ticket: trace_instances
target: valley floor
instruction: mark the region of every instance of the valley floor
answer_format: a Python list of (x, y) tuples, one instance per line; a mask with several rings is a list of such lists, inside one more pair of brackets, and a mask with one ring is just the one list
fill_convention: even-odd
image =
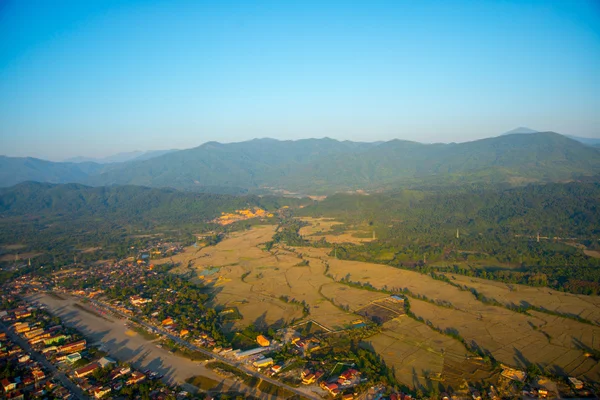
[[(430, 388), (437, 384), (442, 389), (460, 390), (467, 381), (497, 381), (497, 372), (467, 349), (480, 351), (507, 365), (523, 368), (532, 362), (556, 374), (581, 377), (587, 380), (600, 382), (600, 365), (586, 353), (600, 350), (600, 302), (597, 297), (572, 295), (544, 288), (534, 288), (463, 277), (451, 277), (451, 283), (433, 279), (429, 276), (384, 265), (340, 260), (328, 255), (330, 249), (307, 247), (291, 247), (278, 245), (267, 251), (264, 244), (270, 241), (277, 227), (273, 225), (266, 225), (234, 233), (217, 245), (200, 249), (191, 247), (171, 259), (153, 260), (157, 264), (171, 261), (179, 265), (173, 272), (189, 276), (211, 287), (215, 307), (235, 307), (242, 318), (229, 322), (229, 329), (246, 327), (251, 324), (258, 326), (280, 325), (312, 320), (330, 331), (349, 329), (359, 320), (365, 307), (389, 296), (389, 292), (407, 293), (413, 318), (407, 315), (397, 315), (383, 324), (379, 333), (365, 340), (395, 371), (397, 379), (402, 383), (412, 387)], [(520, 313), (506, 308), (512, 304), (530, 304), (559, 314), (535, 311)], [(477, 291), (497, 300), (499, 305), (484, 304), (469, 291), (457, 286), (475, 287)], [(584, 323), (558, 314), (581, 316), (591, 322)], [(363, 289), (347, 283), (369, 284), (374, 290)]]

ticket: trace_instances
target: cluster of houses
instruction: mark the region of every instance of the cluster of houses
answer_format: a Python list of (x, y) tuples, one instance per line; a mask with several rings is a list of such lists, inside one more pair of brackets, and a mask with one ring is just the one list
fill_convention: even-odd
[[(130, 386), (138, 384), (146, 380), (148, 376), (141, 372), (132, 370), (130, 366), (117, 366), (117, 362), (107, 357), (103, 357), (98, 360), (90, 363), (73, 371), (72, 376), (77, 385), (92, 396), (98, 398), (110, 397), (109, 394), (118, 392), (125, 386)], [(104, 371), (104, 374), (98, 374), (99, 371)]]
[(291, 342), (297, 349), (307, 355), (309, 352), (319, 350), (321, 347), (321, 342), (318, 338), (314, 337), (302, 339), (302, 338), (298, 336), (294, 336), (291, 341)]
[[(333, 377), (327, 380), (320, 383), (321, 388), (328, 391), (334, 397), (339, 395), (344, 391), (353, 387), (360, 383), (360, 377), (361, 373), (357, 370), (351, 367), (339, 375), (339, 377)], [(347, 393), (342, 396), (342, 399), (350, 399), (354, 397), (354, 395), (350, 393)]]
[[(42, 398), (51, 393), (53, 398), (68, 399), (71, 395), (67, 389), (49, 378), (46, 368), (40, 363), (32, 358), (28, 351), (10, 339), (9, 335), (3, 331), (0, 335), (0, 383), (3, 393), (0, 397), (10, 399)], [(47, 323), (49, 318), (45, 315), (37, 315), (35, 319), (31, 316), (35, 309), (21, 302), (15, 297), (11, 295), (2, 295), (2, 303), (16, 305), (13, 309), (0, 310), (0, 316), (3, 328), (8, 328), (8, 334), (20, 335), (23, 340), (34, 344), (45, 340), (53, 343), (60, 334), (60, 326), (56, 326), (51, 329), (45, 329), (41, 327), (41, 323)]]
[(52, 390), (54, 398), (68, 398), (69, 394), (65, 388), (56, 384), (48, 379), (45, 370), (42, 365), (35, 361), (17, 344), (8, 339), (5, 333), (0, 333), (0, 369), (6, 371), (8, 366), (11, 372), (8, 377), (2, 372), (0, 382), (3, 393), (0, 398), (13, 399), (24, 399), (27, 394), (27, 398), (42, 398)]

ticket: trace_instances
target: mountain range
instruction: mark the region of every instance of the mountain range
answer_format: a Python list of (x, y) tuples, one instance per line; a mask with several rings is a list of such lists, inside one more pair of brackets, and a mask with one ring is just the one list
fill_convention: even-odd
[(170, 150), (161, 150), (141, 151), (123, 152), (101, 158), (84, 157), (80, 156), (66, 159), (63, 162), (77, 163), (92, 162), (99, 164), (120, 163), (122, 162), (147, 160), (153, 158), (176, 151), (174, 148)]
[[(581, 137), (570, 135), (565, 135), (565, 136), (584, 144), (591, 146), (598, 147), (600, 146), (600, 139), (596, 138), (591, 138)], [(527, 134), (538, 133), (540, 132), (527, 127), (519, 127), (505, 133), (502, 135), (517, 134)]]
[(56, 163), (30, 158), (0, 157), (0, 186), (9, 186), (26, 181), (61, 183), (75, 182), (93, 186), (120, 185), (137, 185), (153, 187), (167, 187), (191, 191), (240, 194), (248, 192), (263, 193), (282, 190), (307, 194), (329, 193), (362, 189), (372, 191), (415, 185), (445, 186), (466, 183), (497, 184), (518, 184), (569, 180), (580, 176), (600, 174), (600, 150), (554, 132), (528, 132), (510, 134), (465, 143), (427, 144), (401, 140), (370, 143), (332, 140), (328, 138), (285, 141), (270, 139), (256, 139), (244, 142), (224, 144), (216, 142), (209, 142), (195, 148), (170, 152), (148, 159), (138, 159), (121, 163), (101, 164), (88, 162), (78, 163)]

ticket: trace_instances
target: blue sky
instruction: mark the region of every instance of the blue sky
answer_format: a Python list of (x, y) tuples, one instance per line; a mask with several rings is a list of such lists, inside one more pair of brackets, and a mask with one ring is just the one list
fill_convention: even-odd
[(210, 140), (229, 142), (261, 137), (284, 139), (319, 137), (368, 141), (397, 138), (429, 142), (465, 141), (499, 134), (518, 126), (600, 138), (600, 2), (583, 0), (545, 1), (310, 1), (122, 1), (0, 0), (0, 154), (20, 156), (28, 155), (57, 160), (77, 155), (102, 156), (122, 151), (194, 147)]

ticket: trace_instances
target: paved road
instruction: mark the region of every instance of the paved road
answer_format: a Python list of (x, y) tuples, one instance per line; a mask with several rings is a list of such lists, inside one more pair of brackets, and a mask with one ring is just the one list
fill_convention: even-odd
[(149, 329), (157, 331), (161, 334), (164, 335), (173, 341), (191, 350), (200, 352), (210, 357), (237, 368), (245, 372), (250, 375), (280, 387), (305, 398), (316, 400), (323, 400), (319, 397), (313, 396), (305, 392), (279, 381), (266, 376), (256, 371), (249, 369), (241, 362), (237, 362), (197, 346), (184, 340), (177, 336), (172, 335), (172, 334), (157, 327), (135, 318), (132, 318), (124, 314), (105, 303), (97, 301), (92, 301), (92, 303), (98, 306), (109, 310), (113, 313), (123, 317)]
[(29, 343), (12, 331), (7, 328), (4, 324), (0, 322), (0, 330), (4, 331), (11, 341), (19, 345), (23, 350), (29, 354), (31, 358), (45, 366), (46, 369), (51, 372), (51, 377), (57, 378), (62, 384), (65, 387), (72, 393), (75, 399), (85, 400), (90, 399), (80, 388), (67, 378), (65, 374), (61, 372), (43, 356), (37, 352), (33, 351)]

